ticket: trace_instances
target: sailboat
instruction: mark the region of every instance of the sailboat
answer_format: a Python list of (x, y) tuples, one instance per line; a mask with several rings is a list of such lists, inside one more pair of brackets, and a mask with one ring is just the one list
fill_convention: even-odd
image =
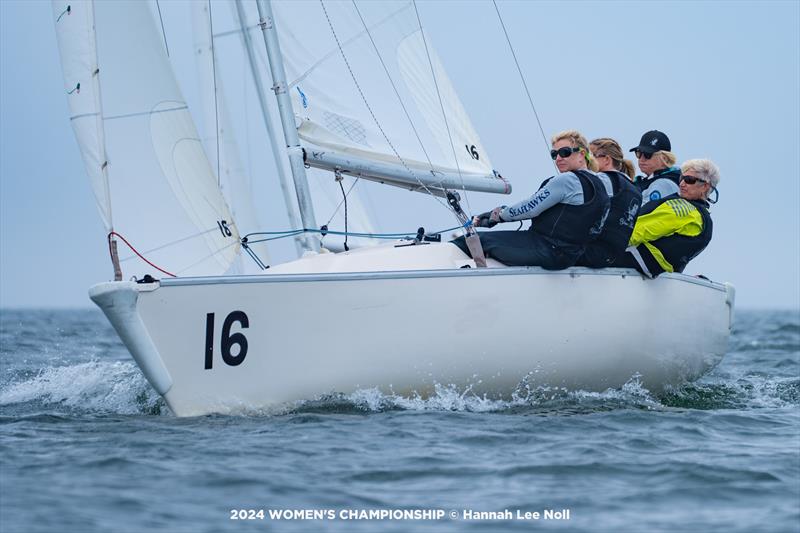
[[(425, 194), (456, 215), (458, 231), (472, 232), (458, 196), (471, 191), (508, 194), (512, 187), (495, 169), (422, 26), (414, 2), (232, 2), (238, 35), (250, 71), (263, 123), (279, 163), (269, 178), (280, 182), (287, 212), (300, 258), (270, 265), (264, 242), (272, 234), (259, 227), (246, 182), (226, 154), (227, 138), (221, 135), (218, 79), (213, 75), (216, 151), (200, 133), (174, 74), (162, 23), (146, 1), (53, 0), (52, 4), (72, 123), (107, 234), (116, 280), (91, 286), (89, 296), (103, 311), (151, 385), (178, 417), (263, 409), (329, 394), (372, 388), (396, 394), (430, 394), (440, 384), (488, 397), (508, 397), (523, 388), (546, 386), (591, 390), (619, 387), (634, 378), (653, 391), (698, 378), (719, 363), (726, 350), (733, 316), (735, 288), (684, 274), (666, 274), (650, 280), (628, 269), (545, 271), (537, 267), (508, 267), (488, 258), (484, 267), (449, 243), (420, 229), (417, 236), (332, 250), (323, 237), (343, 220), (339, 205), (330, 224), (319, 225), (319, 182), (335, 183), (354, 204), (364, 181)], [(215, 70), (214, 31), (196, 40), (201, 71)], [(353, 225), (362, 237), (375, 232), (369, 217), (354, 214)], [(650, 316), (637, 330), (623, 329), (621, 317)], [(120, 259), (120, 241), (133, 252)], [(123, 267), (137, 278), (123, 282)]]

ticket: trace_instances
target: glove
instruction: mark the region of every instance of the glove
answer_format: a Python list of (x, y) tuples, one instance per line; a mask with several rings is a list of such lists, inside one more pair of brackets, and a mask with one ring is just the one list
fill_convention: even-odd
[(496, 223), (494, 224), (501, 222), (506, 222), (502, 219), (501, 214), (502, 210), (507, 206), (499, 206), (501, 207), (497, 207), (491, 211), (490, 216), (490, 220), (494, 221)]
[(505, 206), (495, 208), (491, 211), (483, 213), (473, 218), (473, 225), (477, 227), (482, 227), (491, 228), (501, 222), (505, 222), (500, 215)]
[(492, 228), (499, 222), (491, 220), (492, 212), (486, 212), (473, 217), (473, 225), (477, 227)]

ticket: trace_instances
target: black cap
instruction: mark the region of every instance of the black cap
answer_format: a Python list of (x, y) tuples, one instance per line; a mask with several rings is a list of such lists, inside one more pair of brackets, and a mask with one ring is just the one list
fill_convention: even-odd
[(648, 154), (652, 154), (658, 151), (671, 151), (671, 144), (669, 139), (666, 134), (657, 130), (651, 130), (644, 134), (641, 139), (639, 145), (629, 150), (630, 152), (639, 151)]

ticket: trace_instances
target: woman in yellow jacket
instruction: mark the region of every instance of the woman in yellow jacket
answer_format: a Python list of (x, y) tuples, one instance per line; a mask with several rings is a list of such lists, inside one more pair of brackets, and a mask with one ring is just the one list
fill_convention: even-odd
[(712, 237), (713, 226), (709, 211), (709, 195), (715, 190), (720, 179), (719, 168), (711, 161), (706, 159), (693, 159), (682, 164), (679, 192), (644, 205), (640, 211), (627, 250), (618, 266), (627, 266), (635, 268), (649, 277), (654, 277), (664, 272), (682, 272), (689, 261), (705, 249)]

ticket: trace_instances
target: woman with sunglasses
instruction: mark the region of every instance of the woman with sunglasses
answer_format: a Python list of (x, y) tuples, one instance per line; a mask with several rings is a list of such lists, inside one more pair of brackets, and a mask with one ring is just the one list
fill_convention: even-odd
[(713, 225), (709, 212), (709, 194), (715, 190), (720, 178), (719, 168), (711, 161), (706, 159), (694, 159), (685, 162), (682, 166), (679, 193), (646, 204), (642, 207), (629, 243), (631, 247), (620, 259), (620, 266), (630, 266), (650, 277), (654, 277), (664, 272), (683, 272), (688, 262), (704, 250), (712, 238)]
[(616, 141), (610, 138), (594, 139), (590, 144), (590, 148), (600, 170), (599, 177), (605, 181), (610, 198), (610, 206), (609, 215), (601, 233), (597, 238), (587, 244), (584, 253), (578, 261), (576, 265), (600, 268), (616, 266), (616, 261), (626, 250), (642, 201), (642, 195), (638, 188), (630, 181), (634, 174), (633, 163), (623, 158), (622, 149)]
[[(560, 173), (544, 181), (536, 192), (528, 198), (511, 206), (502, 206), (473, 218), (476, 227), (492, 227), (498, 223), (532, 219), (529, 231), (501, 231), (480, 233), (480, 239), (485, 255), (507, 265), (522, 266), (540, 266), (546, 269), (557, 270), (572, 266), (581, 255), (587, 242), (600, 233), (609, 210), (609, 201), (605, 186), (594, 172), (596, 165), (584, 136), (572, 129), (553, 136), (551, 155)], [(470, 255), (463, 236), (453, 241), (460, 249)]]
[(643, 206), (648, 202), (658, 200), (667, 196), (678, 193), (680, 170), (675, 164), (677, 160), (676, 156), (671, 152), (671, 143), (666, 134), (657, 130), (650, 130), (643, 135), (638, 146), (629, 150), (635, 153), (640, 171), (645, 175), (636, 177), (634, 182), (642, 193)]

